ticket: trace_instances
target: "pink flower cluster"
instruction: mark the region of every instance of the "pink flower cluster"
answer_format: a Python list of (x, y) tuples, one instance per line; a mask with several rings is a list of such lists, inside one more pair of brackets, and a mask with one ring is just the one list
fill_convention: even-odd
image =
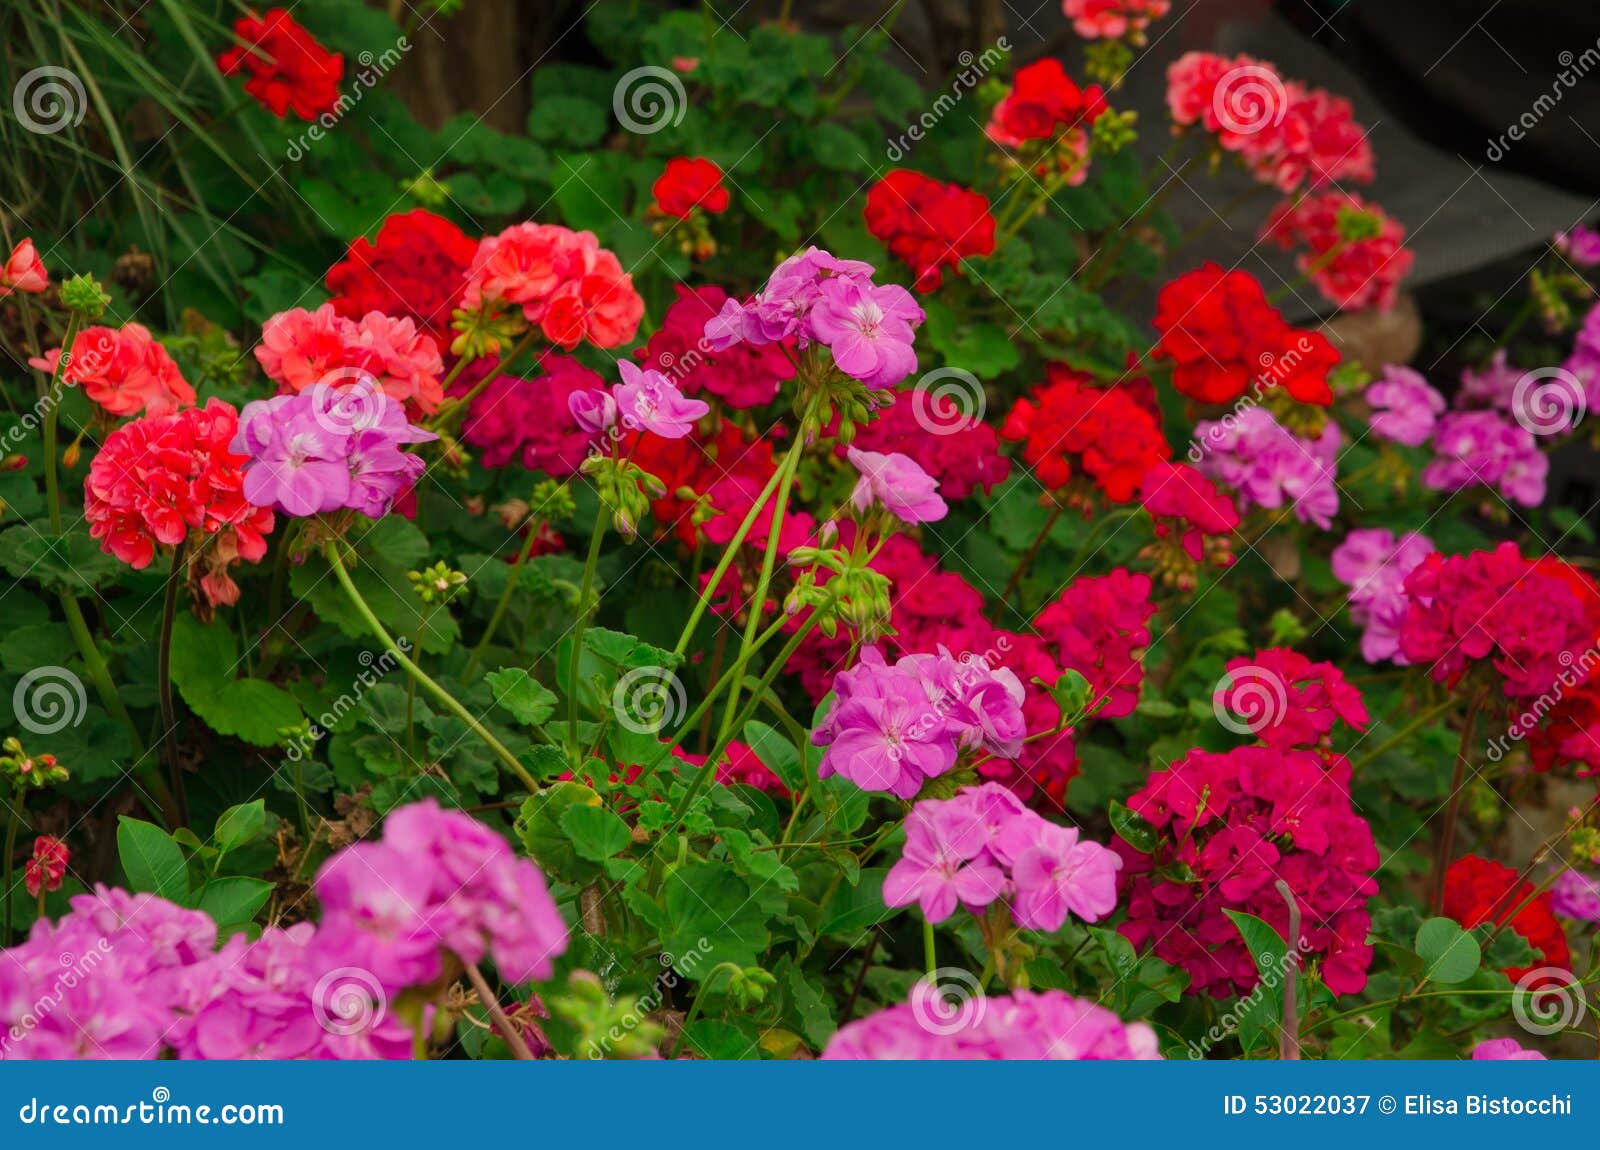
[(1080, 577), (1068, 585), (1058, 599), (1046, 606), (1034, 620), (1035, 631), (1055, 649), (1061, 667), (1077, 671), (1088, 680), (1093, 690), (1091, 712), (1102, 719), (1130, 716), (1137, 705), (1144, 672), (1142, 656), (1151, 639), (1148, 623), (1156, 608), (1150, 600), (1151, 582), (1149, 576), (1119, 567), (1104, 577)]
[[(515, 460), (530, 471), (542, 471), (559, 480), (575, 474), (588, 453), (593, 435), (580, 425), (568, 407), (572, 395), (605, 387), (600, 374), (566, 356), (551, 352), (540, 360), (541, 374), (531, 379), (504, 374), (494, 377), (471, 402), (462, 425), (464, 441), (480, 453), (485, 467), (503, 467)], [(474, 360), (463, 370), (449, 390), (452, 396), (465, 395), (498, 361), (492, 358)]]
[(509, 982), (548, 977), (568, 933), (539, 870), (476, 820), (425, 801), (390, 813), (382, 843), (357, 844), (330, 858), (315, 883), (325, 909), (321, 923), (267, 928), (254, 942), (241, 931), (218, 950), (216, 926), (208, 916), (156, 897), (100, 887), (71, 899), (71, 911), (55, 924), (41, 918), (23, 945), (4, 952), (0, 968), (0, 1053), (9, 1058), (153, 1059), (169, 1054), (195, 1059), (406, 1058), (411, 1050), (411, 1030), (390, 1006), (403, 990), (436, 984), (489, 955)]
[[(141, 325), (132, 322), (118, 329), (92, 325), (76, 335), (60, 375), (63, 383), (82, 387), (89, 399), (114, 416), (165, 415), (196, 402), (196, 394), (164, 347)], [(47, 373), (54, 373), (62, 357), (61, 349), (53, 349), (42, 356), (29, 359), (30, 365)]]
[(938, 481), (929, 476), (911, 457), (897, 452), (879, 453), (852, 446), (847, 449), (847, 458), (860, 477), (850, 496), (851, 505), (857, 513), (864, 513), (875, 505), (883, 507), (903, 523), (910, 525), (941, 520), (948, 512), (947, 504), (938, 494)]
[(1400, 648), (1400, 629), (1411, 603), (1405, 591), (1405, 579), (1425, 557), (1436, 550), (1431, 540), (1419, 532), (1409, 532), (1398, 538), (1389, 529), (1367, 528), (1352, 530), (1330, 555), (1333, 576), (1350, 588), (1348, 600), (1353, 623), (1363, 628), (1362, 654), (1367, 663), (1376, 663), (1391, 659), (1400, 665), (1408, 662)]
[(299, 518), (348, 508), (375, 520), (386, 514), (397, 498), (409, 491), (426, 468), (421, 457), (403, 451), (406, 445), (431, 441), (438, 437), (408, 422), (402, 405), (367, 381), (347, 388), (318, 388), (247, 404), (238, 417), (238, 428), (228, 449), (236, 455), (246, 457), (243, 494), (251, 503)]
[[(891, 655), (938, 650), (941, 646), (1013, 673), (1024, 688), (1022, 711), (1028, 737), (1016, 758), (986, 757), (976, 763), (979, 776), (1004, 783), (1026, 799), (1047, 796), (1058, 805), (1078, 767), (1072, 730), (1057, 731), (1061, 713), (1049, 690), (1035, 682), (1054, 683), (1062, 672), (1044, 639), (1037, 635), (997, 629), (983, 614), (984, 596), (959, 573), (941, 570), (936, 561), (905, 536), (891, 536), (870, 565), (890, 581), (890, 620), (894, 633), (883, 642)], [(788, 664), (813, 700), (821, 700), (833, 684), (835, 672), (852, 657), (852, 636), (843, 628), (832, 638), (813, 631)], [(854, 533), (854, 523), (841, 524), (841, 540), (847, 543)], [(817, 577), (824, 583), (831, 573), (822, 568)]]
[(1453, 686), (1477, 663), (1486, 661), (1502, 676), (1505, 695), (1513, 699), (1540, 696), (1593, 644), (1594, 629), (1590, 611), (1568, 581), (1522, 556), (1516, 544), (1507, 540), (1493, 550), (1446, 556), (1436, 552), (1425, 557), (1407, 576), (1404, 586), (1410, 602), (1401, 626), (1400, 649), (1409, 662), (1429, 665), (1433, 679)]
[(794, 378), (794, 366), (781, 343), (756, 344), (741, 342), (713, 352), (704, 336), (706, 324), (717, 316), (729, 299), (723, 288), (709, 285), (695, 288), (676, 285), (677, 300), (667, 309), (659, 328), (644, 346), (633, 353), (641, 365), (675, 380), (686, 395), (700, 396), (704, 393), (737, 410), (764, 406), (777, 398), (782, 383)]
[(838, 369), (872, 389), (892, 388), (915, 370), (914, 332), (926, 316), (911, 294), (899, 285), (877, 285), (872, 281), (873, 266), (860, 261), (842, 260), (814, 246), (778, 265), (761, 291), (748, 301), (726, 300), (719, 314), (706, 324), (704, 335), (712, 351), (721, 352), (740, 343), (762, 346), (793, 339), (801, 351), (814, 343), (828, 348)]
[(885, 877), (882, 895), (887, 906), (899, 907), (917, 903), (928, 922), (943, 922), (960, 906), (979, 916), (996, 900), (1004, 901), (1018, 927), (1044, 932), (1058, 931), (1070, 914), (1085, 922), (1097, 922), (1115, 909), (1119, 856), (1097, 843), (1080, 839), (1077, 828), (1057, 825), (1025, 807), (1011, 791), (993, 782), (964, 789), (951, 799), (918, 801), (905, 820), (906, 841), (902, 855)]
[(1167, 104), (1176, 126), (1198, 125), (1215, 136), (1222, 150), (1239, 155), (1257, 180), (1288, 194), (1308, 185), (1314, 189), (1328, 184), (1349, 182), (1370, 183), (1375, 177), (1373, 153), (1362, 126), (1354, 120), (1349, 101), (1282, 77), (1271, 64), (1243, 55), (1231, 59), (1211, 53), (1189, 51), (1168, 67)]
[(1254, 914), (1288, 937), (1289, 908), (1275, 884), (1281, 878), (1291, 889), (1303, 917), (1299, 949), (1304, 961), (1317, 961), (1322, 982), (1337, 995), (1361, 992), (1374, 951), (1367, 941), (1370, 920), (1365, 903), (1377, 890), (1378, 852), (1368, 823), (1353, 811), (1349, 794), (1350, 763), (1340, 755), (1251, 744), (1220, 754), (1197, 749), (1158, 772), (1128, 800), (1128, 807), (1154, 828), (1158, 845), (1149, 855), (1118, 838), (1112, 845), (1124, 859), (1129, 917), (1118, 928), (1133, 944), (1190, 973), (1189, 993), (1222, 997), (1249, 992), (1258, 982), (1258, 968), (1227, 909)]
[(890, 665), (876, 646), (863, 650), (860, 662), (833, 679), (835, 701), (825, 720), (812, 732), (813, 743), (827, 748), (817, 772), (821, 778), (839, 774), (868, 791), (885, 791), (905, 800), (915, 797), (926, 781), (950, 771), (963, 750), (980, 750), (1011, 760), (1019, 753), (1027, 729), (1023, 712), (1024, 690), (1015, 673), (979, 658), (959, 659), (942, 647), (937, 654), (910, 654)]
[(1253, 656), (1235, 658), (1226, 665), (1227, 674), (1216, 691), (1215, 702), (1267, 746), (1282, 750), (1323, 746), (1339, 720), (1362, 730), (1370, 719), (1359, 692), (1345, 680), (1343, 673), (1331, 663), (1313, 661), (1290, 648), (1258, 649)]
[(1058, 990), (1034, 991), (1019, 988), (1007, 995), (982, 998), (982, 1009), (960, 1011), (940, 997), (939, 989), (921, 981), (913, 989), (910, 1002), (885, 1009), (841, 1027), (826, 1046), (821, 1058), (833, 1060), (1152, 1060), (1161, 1058), (1156, 1033), (1145, 1023), (1125, 1023), (1108, 1009)]
[(1557, 915), (1588, 924), (1600, 924), (1600, 880), (1595, 875), (1575, 870), (1568, 869), (1562, 871), (1550, 887), (1551, 908)]
[(1301, 439), (1282, 426), (1264, 407), (1247, 407), (1218, 421), (1202, 421), (1196, 425), (1195, 440), (1204, 450), (1198, 466), (1203, 473), (1236, 490), (1241, 512), (1257, 507), (1276, 509), (1288, 506), (1299, 520), (1327, 529), (1340, 506), (1335, 467), (1343, 438), (1336, 423), (1330, 420), (1316, 440)]
[(1422, 469), (1421, 483), (1432, 490), (1452, 492), (1480, 485), (1497, 489), (1505, 499), (1533, 508), (1544, 501), (1549, 462), (1530, 430), (1493, 410), (1453, 412), (1440, 418), (1433, 437), (1434, 458)]
[(441, 380), (443, 365), (438, 345), (409, 318), (396, 319), (379, 312), (369, 312), (358, 321), (340, 315), (329, 302), (312, 311), (297, 308), (274, 315), (265, 322), (255, 355), (263, 370), (285, 393), (298, 393), (314, 387), (339, 388), (370, 378), (390, 397), (420, 413), (433, 413), (442, 401)]
[(1373, 410), (1370, 419), (1372, 433), (1382, 439), (1408, 446), (1419, 446), (1432, 437), (1440, 415), (1446, 410), (1446, 400), (1420, 373), (1403, 366), (1385, 365), (1379, 377), (1366, 389), (1364, 399)]
[(594, 234), (528, 221), (481, 240), (469, 271), (461, 307), (467, 311), (490, 310), (506, 305), (520, 308), (526, 321), (536, 326), (549, 341), (569, 351), (585, 340), (597, 347), (614, 348), (632, 340), (644, 312), (644, 303), (614, 253), (600, 247)]
[(904, 454), (917, 462), (921, 469), (938, 481), (941, 492), (951, 500), (967, 500), (978, 489), (988, 493), (1010, 476), (1011, 460), (1000, 453), (998, 436), (993, 425), (947, 410), (948, 399), (933, 391), (900, 390), (889, 406), (878, 409), (870, 423), (858, 427), (853, 446), (867, 451)]

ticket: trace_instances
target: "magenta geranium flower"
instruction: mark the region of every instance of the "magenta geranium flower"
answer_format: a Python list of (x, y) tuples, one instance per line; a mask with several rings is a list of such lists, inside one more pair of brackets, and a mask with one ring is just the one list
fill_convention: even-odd
[(636, 430), (645, 430), (669, 439), (681, 439), (693, 432), (695, 422), (709, 413), (710, 407), (703, 401), (685, 398), (674, 383), (660, 372), (643, 369), (630, 360), (618, 360), (618, 368), (623, 381), (613, 386), (611, 393), (618, 416), (625, 427)]
[(905, 523), (913, 525), (942, 519), (948, 513), (947, 505), (937, 493), (938, 482), (931, 477), (909, 456), (896, 452), (886, 454), (853, 448), (848, 449), (848, 460), (861, 476), (851, 495), (851, 504), (859, 512), (864, 512), (875, 503), (880, 504)]

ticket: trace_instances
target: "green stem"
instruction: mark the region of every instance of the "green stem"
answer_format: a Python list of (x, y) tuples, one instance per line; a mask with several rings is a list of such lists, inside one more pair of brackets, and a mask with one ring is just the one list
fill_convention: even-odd
[(930, 981), (936, 981), (937, 964), (935, 932), (933, 922), (924, 916), (923, 923), (923, 939), (925, 966), (926, 972)]
[(1436, 853), (1431, 904), (1436, 915), (1441, 911), (1445, 886), (1445, 875), (1451, 860), (1455, 837), (1455, 831), (1462, 794), (1465, 788), (1465, 777), (1470, 761), (1469, 749), (1476, 727), (1481, 699), (1473, 699), (1464, 722), (1452, 777), (1451, 788)]
[(72, 346), (80, 325), (80, 317), (75, 311), (69, 317), (56, 367), (45, 389), (45, 408), (42, 431), (47, 503), (52, 535), (59, 535), (62, 531), (58, 471), (57, 430), (60, 388), (62, 375), (70, 359)]
[(1063, 513), (1063, 507), (1058, 503), (1052, 510), (1031, 544), (1028, 550), (1013, 570), (1000, 597), (1002, 604), (1008, 602), (1018, 587), (1037, 556), (1052, 529)]
[(586, 558), (579, 599), (577, 618), (574, 625), (574, 638), (569, 668), (567, 697), (568, 723), (567, 743), (574, 767), (581, 766), (577, 734), (577, 712), (583, 642), (591, 608), (589, 603), (601, 544), (603, 540), (606, 509), (603, 500), (598, 510)]
[(1409, 722), (1399, 731), (1363, 757), (1355, 765), (1355, 770), (1359, 771), (1375, 761), (1384, 754), (1406, 740), (1417, 731), (1433, 722), (1457, 705), (1457, 700), (1450, 699), (1424, 712)]
[(59, 598), (66, 620), (90, 679), (107, 711), (128, 730), (132, 752), (141, 782), (157, 800), (160, 815), (172, 826), (180, 825), (177, 803), (157, 764), (145, 762), (146, 752), (139, 731), (119, 694), (75, 597), (70, 592), (62, 591)]
[(513, 593), (519, 585), (520, 575), (544, 526), (544, 522), (531, 520), (528, 535), (514, 562), (506, 585), (486, 626), (484, 633), (472, 652), (463, 674), (463, 681), (471, 681), (509, 606)]
[(371, 609), (352, 580), (340, 551), (341, 541), (331, 539), (323, 548), (324, 554), (347, 597), (374, 636), (385, 645), (421, 688), (462, 721), (491, 749), (506, 767), (533, 793), (539, 793), (539, 784), (515, 756), (452, 695), (425, 673), (393, 640)]
[[(674, 653), (681, 656), (685, 653), (694, 633), (722, 579), (733, 562), (744, 539), (753, 526), (766, 503), (781, 482), (781, 466), (769, 479), (741, 524), (730, 540), (711, 576), (702, 589), (695, 605), (674, 649)], [(790, 447), (790, 454), (798, 448)]]
[(174, 549), (170, 573), (165, 590), (158, 656), (158, 688), (162, 722), (161, 749), (167, 768), (180, 822), (187, 824), (187, 806), (184, 786), (176, 753), (175, 734), (177, 725), (170, 670), (172, 637), (178, 603), (178, 591), (184, 571), (186, 543), (180, 542)]
[[(416, 679), (408, 677), (407, 686), (406, 715), (406, 752), (416, 767), (414, 717), (415, 709)], [(419, 660), (422, 653), (422, 644), (428, 622), (431, 615), (431, 606), (422, 610), (412, 649), (417, 651)]]
[[(744, 655), (760, 630), (762, 614), (775, 567), (782, 522), (801, 456), (799, 438), (786, 455), (774, 501), (772, 518), (757, 584), (748, 605), (748, 617), (736, 662), (742, 662)], [(725, 736), (736, 712), (741, 692), (741, 681), (736, 679), (730, 687), (718, 740)], [(809, 416), (801, 420), (801, 429), (809, 425)]]
[[(505, 356), (499, 358), (495, 366), (466, 393), (457, 399), (448, 401), (442, 406), (429, 425), (430, 430), (441, 431), (452, 427), (459, 416), (465, 413), (472, 401), (492, 382), (500, 375), (526, 350), (530, 347), (539, 333), (539, 329), (531, 328)], [(452, 378), (465, 365), (461, 361), (452, 372)]]

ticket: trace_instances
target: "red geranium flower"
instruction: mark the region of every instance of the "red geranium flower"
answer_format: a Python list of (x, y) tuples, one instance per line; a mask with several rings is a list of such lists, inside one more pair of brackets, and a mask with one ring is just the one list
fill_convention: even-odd
[(697, 206), (712, 214), (724, 212), (730, 204), (729, 191), (722, 185), (723, 171), (714, 161), (700, 157), (677, 157), (669, 160), (663, 173), (655, 182), (652, 189), (656, 208), (660, 213), (685, 220)]
[(261, 18), (253, 14), (234, 22), (234, 36), (244, 44), (230, 48), (217, 57), (217, 66), (226, 75), (249, 72), (244, 89), (280, 119), (291, 110), (302, 119), (309, 122), (337, 107), (343, 70), (343, 56), (329, 52), (284, 9), (274, 7)]
[(1570, 970), (1571, 962), (1566, 936), (1551, 907), (1548, 892), (1532, 898), (1535, 888), (1527, 881), (1518, 882), (1518, 872), (1499, 863), (1473, 855), (1466, 855), (1452, 863), (1446, 873), (1442, 912), (1469, 930), (1485, 922), (1508, 926), (1541, 954), (1534, 967), (1506, 968), (1505, 974), (1514, 982), (1539, 966), (1555, 966)]
[(962, 258), (993, 253), (995, 241), (995, 223), (986, 197), (955, 184), (946, 184), (909, 169), (894, 169), (872, 187), (867, 196), (864, 215), (869, 232), (915, 272), (917, 290), (925, 292), (940, 286), (944, 267), (957, 268)]
[(455, 334), (450, 328), (452, 313), (460, 298), (478, 245), (450, 221), (421, 208), (386, 217), (377, 234), (376, 244), (360, 236), (350, 246), (345, 259), (331, 267), (325, 279), (336, 314), (358, 320), (373, 310), (398, 318), (410, 318), (442, 348), (449, 348)]
[(1125, 503), (1133, 499), (1146, 473), (1157, 463), (1170, 457), (1170, 449), (1154, 417), (1125, 390), (1091, 387), (1091, 377), (1084, 373), (1061, 371), (1051, 373), (1051, 382), (1034, 389), (1030, 397), (1018, 400), (1004, 422), (1001, 437), (1023, 443), (1022, 455), (1045, 487), (1054, 490), (1065, 487), (1079, 469), (1091, 478), (1112, 502)]
[(1156, 353), (1174, 361), (1173, 383), (1178, 392), (1205, 403), (1230, 403), (1252, 389), (1279, 386), (1299, 402), (1327, 405), (1333, 401), (1326, 374), (1338, 361), (1338, 353), (1321, 333), (1293, 328), (1269, 302), (1257, 278), (1242, 270), (1225, 271), (1212, 261), (1168, 283), (1159, 294), (1154, 325), (1161, 334)]
[(1058, 59), (1046, 57), (1019, 70), (1014, 76), (1012, 88), (995, 107), (986, 131), (994, 142), (1011, 147), (1019, 147), (1029, 140), (1050, 139), (1060, 125), (1070, 129), (1091, 125), (1107, 108), (1102, 87), (1096, 84), (1081, 89), (1067, 74)]
[(1399, 282), (1411, 268), (1414, 253), (1402, 246), (1406, 229), (1375, 205), (1350, 192), (1330, 191), (1299, 198), (1280, 205), (1269, 218), (1262, 235), (1287, 249), (1299, 244), (1306, 249), (1297, 259), (1297, 267), (1311, 279), (1323, 296), (1340, 308), (1352, 309), (1372, 306), (1388, 312), (1397, 296)]
[(54, 891), (60, 889), (70, 857), (70, 850), (63, 841), (52, 836), (38, 836), (35, 842), (32, 856), (27, 862), (25, 868), (25, 886), (30, 896), (38, 897), (41, 891)]

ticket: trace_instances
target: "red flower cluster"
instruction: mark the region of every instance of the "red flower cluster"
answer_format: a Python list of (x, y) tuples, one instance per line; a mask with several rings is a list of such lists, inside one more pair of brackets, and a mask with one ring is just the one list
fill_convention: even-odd
[(290, 110), (307, 122), (336, 109), (344, 66), (342, 56), (328, 51), (283, 8), (272, 8), (262, 17), (251, 15), (240, 18), (233, 26), (234, 37), (243, 44), (227, 49), (216, 58), (217, 67), (226, 75), (249, 73), (244, 89), (276, 116), (284, 118)]
[(1081, 470), (1116, 504), (1132, 501), (1150, 467), (1170, 457), (1170, 449), (1155, 418), (1127, 390), (1094, 388), (1088, 374), (1052, 368), (1049, 382), (1034, 389), (1030, 397), (1018, 400), (1002, 424), (1001, 437), (1023, 444), (1022, 455), (1042, 485), (1051, 490), (1063, 489)]
[[(1180, 586), (1190, 589), (1194, 586), (1194, 566), (1208, 561), (1221, 568), (1233, 564), (1231, 537), (1240, 522), (1234, 501), (1222, 492), (1212, 480), (1188, 464), (1163, 461), (1152, 466), (1141, 482), (1139, 501), (1152, 518), (1156, 540), (1147, 555)], [(1170, 555), (1166, 553), (1174, 542), (1178, 550)]]
[[(939, 483), (940, 495), (957, 501), (970, 497), (975, 490), (989, 491), (1009, 477), (1012, 462), (1000, 453), (998, 436), (994, 428), (986, 422), (960, 415), (953, 422), (939, 406), (943, 401), (936, 391), (900, 390), (889, 407), (880, 409), (869, 424), (859, 425), (853, 446), (869, 451), (906, 454)], [(835, 453), (843, 459), (846, 450), (842, 444)]]
[[(713, 536), (727, 543), (776, 469), (772, 444), (765, 438), (750, 438), (735, 424), (725, 421), (709, 441), (702, 443), (696, 434), (676, 440), (657, 435), (639, 434), (627, 444), (632, 461), (662, 482), (666, 493), (652, 501), (652, 512), (660, 534), (674, 534), (687, 548)], [(751, 535), (764, 541), (771, 522), (771, 513), (764, 512), (764, 519), (752, 527)], [(792, 509), (786, 513), (784, 534), (792, 532)]]
[(1518, 881), (1518, 873), (1510, 867), (1471, 854), (1453, 861), (1446, 873), (1442, 904), (1443, 914), (1469, 929), (1488, 922), (1507, 926), (1541, 954), (1529, 967), (1506, 968), (1505, 973), (1514, 983), (1539, 966), (1553, 966), (1571, 970), (1571, 958), (1566, 936), (1553, 911), (1548, 892), (1533, 897), (1536, 888), (1528, 881)]
[(1170, 9), (1170, 0), (1063, 0), (1063, 10), (1078, 35), (1086, 39), (1117, 38), (1127, 36), (1136, 44), (1144, 43), (1144, 32), (1150, 22), (1166, 15)]
[(1595, 641), (1593, 603), (1582, 598), (1569, 580), (1523, 557), (1514, 542), (1506, 541), (1493, 550), (1457, 555), (1429, 554), (1407, 577), (1404, 584), (1409, 601), (1400, 631), (1400, 648), (1408, 662), (1429, 665), (1434, 679), (1453, 686), (1476, 664), (1487, 660), (1503, 678), (1504, 694), (1513, 699), (1539, 696), (1551, 688)]
[(1230, 403), (1250, 390), (1279, 386), (1298, 402), (1327, 405), (1334, 399), (1326, 375), (1339, 361), (1338, 353), (1321, 333), (1292, 327), (1268, 301), (1258, 279), (1243, 270), (1225, 271), (1212, 261), (1169, 282), (1159, 293), (1154, 325), (1161, 334), (1155, 353), (1174, 361), (1173, 384), (1179, 392), (1203, 403)]
[(646, 369), (658, 371), (675, 382), (686, 395), (703, 397), (702, 392), (716, 397), (729, 407), (739, 410), (763, 406), (777, 398), (781, 384), (794, 378), (795, 368), (782, 343), (756, 344), (743, 341), (713, 352), (704, 337), (705, 324), (719, 313), (729, 296), (722, 288), (710, 285), (693, 288), (675, 285), (677, 299), (667, 310), (660, 326), (644, 347), (633, 352), (636, 360)]
[[(574, 475), (588, 454), (593, 436), (579, 426), (568, 405), (568, 398), (576, 392), (602, 389), (607, 385), (599, 374), (567, 356), (551, 353), (541, 359), (542, 375), (529, 379), (503, 374), (494, 379), (473, 399), (463, 422), (463, 441), (480, 453), (485, 467), (503, 467), (517, 458), (527, 470), (542, 471), (558, 479)], [(496, 365), (495, 358), (473, 360), (450, 387), (451, 396), (464, 395)]]
[(1396, 298), (1399, 281), (1408, 273), (1415, 255), (1402, 246), (1406, 229), (1378, 208), (1352, 193), (1328, 191), (1284, 203), (1269, 217), (1262, 236), (1288, 249), (1297, 245), (1305, 248), (1296, 263), (1329, 301), (1347, 310), (1373, 306), (1388, 312)]
[(1369, 824), (1353, 811), (1349, 794), (1350, 764), (1343, 756), (1249, 745), (1220, 754), (1197, 749), (1151, 777), (1126, 805), (1154, 828), (1158, 837), (1154, 853), (1147, 855), (1119, 837), (1112, 844), (1122, 858), (1129, 918), (1118, 928), (1138, 949), (1150, 945), (1156, 956), (1189, 972), (1188, 993), (1221, 997), (1248, 993), (1258, 982), (1258, 969), (1227, 909), (1256, 915), (1288, 938), (1289, 908), (1275, 884), (1281, 878), (1292, 891), (1302, 916), (1300, 947), (1305, 960), (1318, 962), (1321, 980), (1336, 994), (1360, 993), (1374, 953), (1366, 941), (1370, 923), (1365, 901), (1378, 891), (1374, 875), (1380, 860)]
[(1060, 62), (1050, 56), (1023, 67), (1015, 74), (1010, 91), (995, 105), (985, 132), (994, 143), (1020, 150), (1033, 141), (1050, 141), (1060, 129), (1062, 153), (1057, 160), (1060, 169), (1069, 174), (1069, 183), (1081, 183), (1087, 174), (1086, 158), (1089, 146), (1088, 128), (1108, 109), (1100, 85), (1081, 88), (1066, 74)]
[(1134, 713), (1143, 676), (1142, 656), (1151, 639), (1148, 622), (1157, 609), (1150, 601), (1151, 579), (1119, 567), (1104, 577), (1082, 577), (1069, 584), (1058, 599), (1044, 608), (1035, 619), (1035, 630), (1054, 647), (1061, 667), (1077, 671), (1090, 681), (1099, 709), (1093, 712), (1096, 718), (1118, 718)]
[(530, 221), (512, 226), (481, 241), (470, 268), (461, 307), (472, 311), (501, 304), (520, 306), (528, 322), (538, 326), (548, 340), (569, 351), (585, 339), (599, 348), (613, 348), (631, 340), (643, 315), (644, 303), (613, 252), (601, 248), (592, 232), (574, 232), (558, 225), (542, 225)]
[(654, 209), (661, 214), (679, 219), (686, 219), (696, 207), (713, 214), (725, 211), (729, 205), (729, 192), (722, 184), (723, 170), (713, 161), (700, 157), (677, 157), (669, 160), (662, 174), (653, 185)]
[[(137, 414), (164, 415), (196, 402), (194, 389), (184, 380), (176, 362), (142, 325), (131, 323), (117, 329), (101, 326), (88, 327), (76, 335), (61, 375), (64, 383), (83, 387), (88, 398), (114, 416), (128, 416)], [(55, 348), (41, 357), (30, 359), (30, 365), (53, 374), (62, 354)]]
[(287, 393), (297, 393), (319, 385), (344, 386), (367, 378), (387, 395), (417, 412), (432, 413), (442, 400), (441, 379), (443, 363), (438, 344), (409, 318), (395, 318), (379, 312), (367, 312), (357, 322), (338, 314), (332, 303), (324, 303), (314, 311), (297, 308), (275, 314), (263, 324), (261, 340), (254, 353), (265, 374)]
[(1323, 746), (1338, 721), (1343, 721), (1360, 730), (1370, 721), (1359, 691), (1347, 682), (1342, 672), (1330, 662), (1314, 662), (1290, 648), (1258, 649), (1254, 656), (1233, 658), (1226, 666), (1228, 674), (1217, 689), (1216, 702), (1267, 746), (1282, 750)]
[(177, 547), (193, 532), (218, 537), (200, 553), (205, 572), (200, 585), (212, 604), (237, 602), (239, 590), (225, 571), (236, 559), (259, 561), (266, 553), (266, 538), (274, 523), (273, 511), (247, 503), (242, 494), (244, 457), (228, 450), (238, 427), (238, 411), (214, 397), (203, 407), (133, 421), (111, 432), (92, 461), (85, 485), (85, 514), (92, 538), (99, 539), (103, 550), (140, 570), (152, 563), (157, 546)]
[(44, 891), (54, 891), (60, 889), (70, 858), (70, 852), (65, 842), (52, 836), (38, 836), (35, 841), (32, 855), (25, 865), (24, 882), (29, 895), (36, 898)]
[(331, 267), (325, 279), (336, 314), (357, 321), (373, 310), (394, 317), (412, 319), (419, 330), (431, 336), (440, 349), (449, 347), (455, 335), (451, 328), (452, 312), (460, 298), (478, 245), (450, 221), (421, 208), (386, 217), (377, 234), (376, 244), (360, 236), (350, 246), (345, 259)]
[(1368, 183), (1374, 178), (1373, 155), (1363, 127), (1354, 121), (1350, 103), (1321, 89), (1310, 89), (1297, 82), (1283, 80), (1271, 64), (1242, 55), (1231, 59), (1209, 53), (1190, 51), (1169, 66), (1167, 104), (1176, 126), (1197, 125), (1215, 135), (1222, 150), (1239, 155), (1258, 180), (1290, 193), (1307, 184), (1314, 188), (1330, 183), (1352, 181)]
[(954, 184), (946, 184), (909, 169), (893, 169), (868, 191), (864, 214), (868, 231), (914, 272), (916, 290), (926, 292), (940, 287), (944, 267), (958, 270), (961, 259), (993, 253), (995, 241), (995, 223), (985, 196)]

